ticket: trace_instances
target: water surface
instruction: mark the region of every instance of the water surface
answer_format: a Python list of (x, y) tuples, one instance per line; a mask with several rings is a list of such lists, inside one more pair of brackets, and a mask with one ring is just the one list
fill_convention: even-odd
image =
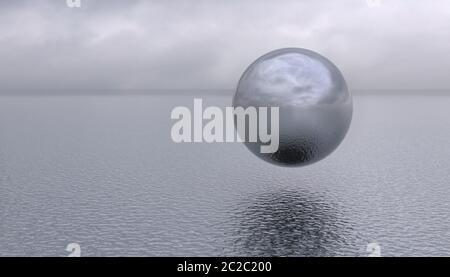
[[(288, 168), (276, 167), (257, 158), (241, 144), (174, 144), (170, 137), (170, 112), (174, 106), (193, 106), (193, 96), (136, 96), (0, 96), (0, 255), (65, 256), (67, 243), (76, 242), (81, 245), (83, 256), (206, 256), (251, 255), (304, 256), (365, 256), (367, 243), (377, 242), (385, 256), (418, 256), (431, 255), (448, 256), (450, 252), (450, 146), (450, 97), (432, 96), (355, 96), (353, 122), (347, 137), (333, 154), (321, 162), (302, 168)], [(209, 96), (204, 99), (204, 105), (229, 105), (231, 97)]]

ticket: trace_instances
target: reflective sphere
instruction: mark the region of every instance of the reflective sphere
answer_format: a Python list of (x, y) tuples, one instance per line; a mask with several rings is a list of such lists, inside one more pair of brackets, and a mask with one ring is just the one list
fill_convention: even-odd
[(337, 67), (330, 61), (319, 54), (309, 50), (297, 48), (287, 48), (273, 51), (259, 58), (246, 69), (239, 82), (233, 101), (233, 107), (279, 107), (279, 149), (274, 153), (260, 153), (261, 142), (245, 142), (246, 146), (256, 155), (266, 161), (283, 166), (301, 166), (311, 164), (322, 159), (334, 151), (344, 138), (349, 128), (352, 116), (352, 99), (343, 76)]

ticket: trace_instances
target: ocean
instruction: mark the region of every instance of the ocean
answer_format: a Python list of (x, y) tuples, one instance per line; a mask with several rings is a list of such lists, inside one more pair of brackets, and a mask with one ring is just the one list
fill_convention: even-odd
[[(173, 143), (169, 133), (174, 122), (170, 117), (171, 110), (177, 106), (192, 106), (194, 96), (136, 95), (30, 95), (24, 96), (0, 95), (0, 256), (68, 256), (67, 244), (78, 243), (83, 256), (369, 256), (367, 245), (374, 242), (378, 245), (382, 256), (450, 256), (450, 97), (409, 95), (355, 95), (353, 120), (348, 134), (337, 150), (324, 160), (306, 167), (284, 168), (264, 162), (239, 143)], [(205, 105), (230, 106), (231, 96), (203, 96)]]

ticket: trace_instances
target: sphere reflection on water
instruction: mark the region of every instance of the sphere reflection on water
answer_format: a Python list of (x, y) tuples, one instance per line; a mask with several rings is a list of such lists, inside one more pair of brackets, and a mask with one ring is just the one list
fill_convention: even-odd
[(283, 166), (301, 166), (310, 164), (322, 159), (334, 151), (344, 138), (349, 128), (352, 116), (352, 100), (344, 78), (338, 68), (326, 58), (312, 51), (299, 48), (287, 48), (273, 51), (261, 57), (249, 66), (240, 79), (233, 101), (233, 107), (279, 107), (280, 115), (279, 128), (280, 142), (278, 150), (274, 153), (260, 153), (261, 142), (246, 142), (245, 145), (256, 155), (266, 161)]

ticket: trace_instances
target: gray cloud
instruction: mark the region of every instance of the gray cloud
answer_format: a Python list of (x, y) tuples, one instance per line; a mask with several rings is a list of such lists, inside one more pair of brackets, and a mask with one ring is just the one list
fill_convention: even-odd
[(249, 64), (261, 55), (277, 48), (298, 47), (311, 49), (328, 57), (341, 69), (351, 89), (450, 89), (450, 31), (450, 0), (423, 1), (380, 0), (380, 7), (370, 7), (365, 0), (323, 1), (289, 1), (225, 0), (207, 1), (159, 0), (151, 1), (83, 0), (81, 9), (69, 9), (63, 0), (4, 1), (0, 2), (0, 90), (22, 89), (39, 90), (146, 89), (223, 89), (234, 88), (241, 74)]

